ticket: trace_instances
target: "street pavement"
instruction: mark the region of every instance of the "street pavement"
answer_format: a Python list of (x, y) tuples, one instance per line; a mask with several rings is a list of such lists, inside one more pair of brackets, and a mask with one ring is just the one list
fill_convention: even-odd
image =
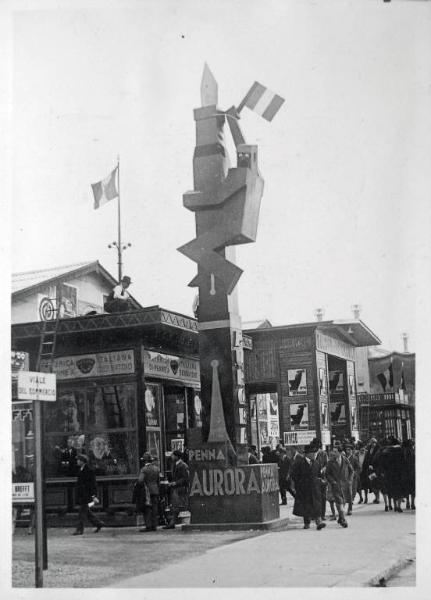
[[(309, 530), (304, 530), (302, 520), (293, 517), (287, 530), (271, 532), (212, 549), (201, 555), (167, 565), (157, 570), (119, 581), (110, 587), (123, 588), (190, 588), (245, 587), (249, 588), (266, 587), (349, 587), (379, 585), (379, 581), (386, 581), (415, 558), (415, 514), (412, 510), (401, 513), (385, 512), (382, 504), (354, 505), (354, 514), (348, 518), (348, 529), (341, 528), (335, 521), (326, 521), (326, 528), (318, 532), (313, 523)], [(280, 516), (291, 516), (291, 506), (282, 506)], [(184, 533), (184, 544), (187, 544), (188, 534)]]

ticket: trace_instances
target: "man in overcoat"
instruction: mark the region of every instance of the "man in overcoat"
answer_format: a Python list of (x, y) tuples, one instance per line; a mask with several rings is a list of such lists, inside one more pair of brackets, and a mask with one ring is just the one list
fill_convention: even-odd
[(76, 497), (79, 504), (78, 523), (77, 527), (73, 535), (82, 535), (84, 531), (84, 525), (86, 518), (95, 528), (94, 533), (98, 533), (105, 524), (93, 514), (88, 504), (93, 502), (96, 497), (97, 490), (96, 485), (96, 478), (94, 472), (88, 465), (88, 459), (86, 455), (82, 454), (78, 454), (76, 458), (79, 471), (78, 472), (76, 486)]
[(180, 512), (189, 508), (189, 489), (190, 473), (188, 465), (182, 460), (183, 453), (178, 450), (174, 450), (172, 454), (173, 465), (172, 480), (170, 483), (171, 493), (171, 516), (168, 524), (163, 529), (174, 529)]
[(291, 463), (289, 458), (286, 453), (285, 449), (281, 448), (279, 451), (278, 474), (279, 484), (279, 488), (281, 499), (281, 504), (286, 506), (287, 502), (287, 495), (286, 493), (288, 489), (288, 479)]
[(150, 453), (145, 452), (142, 458), (143, 458), (144, 465), (141, 469), (138, 479), (138, 483), (146, 485), (150, 498), (150, 505), (146, 504), (144, 508), (145, 528), (146, 531), (156, 531), (158, 523), (159, 486), (160, 478), (160, 471), (157, 465), (153, 463), (153, 458)]
[(346, 502), (350, 502), (351, 498), (351, 484), (354, 472), (351, 465), (345, 456), (341, 445), (336, 445), (330, 453), (329, 460), (326, 469), (326, 479), (331, 487), (331, 491), (336, 505), (339, 517), (337, 522), (345, 529), (348, 525), (345, 517), (344, 506)]
[(317, 531), (322, 529), (327, 525), (321, 520), (322, 500), (321, 492), (323, 473), (320, 465), (316, 458), (316, 448), (310, 445), (304, 448), (304, 456), (297, 458), (293, 464), (291, 471), (291, 491), (295, 499), (294, 503), (293, 514), (303, 517), (304, 525), (304, 529), (309, 529), (311, 520), (315, 520)]
[(351, 482), (350, 498), (346, 500), (348, 504), (348, 510), (347, 515), (352, 515), (353, 502), (357, 492), (359, 484), (360, 479), (361, 469), (358, 458), (353, 452), (353, 448), (351, 444), (346, 444), (344, 448), (345, 448), (345, 455), (353, 470), (353, 474)]

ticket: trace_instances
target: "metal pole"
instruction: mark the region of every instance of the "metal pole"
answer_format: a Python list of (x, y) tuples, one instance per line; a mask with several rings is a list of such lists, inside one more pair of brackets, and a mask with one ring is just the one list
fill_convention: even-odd
[[(46, 504), (45, 500), (46, 498), (46, 488), (45, 465), (45, 460), (41, 460), (42, 483), (43, 497), (43, 541), (43, 569), (46, 570), (48, 569), (48, 547), (47, 524), (47, 517), (45, 508)], [(44, 435), (45, 409), (45, 404), (42, 404), (40, 413), (41, 423), (40, 427), (41, 433), (41, 448), (44, 449), (44, 441), (45, 433)], [(41, 456), (44, 457), (44, 451), (42, 450)]]
[(41, 426), (40, 401), (33, 401), (34, 427), (35, 453), (35, 587), (39, 588), (43, 587), (43, 562), (44, 554), (43, 531), (43, 491), (42, 468), (42, 447)]
[(119, 155), (118, 158), (117, 166), (118, 186), (118, 278), (120, 282), (122, 278), (122, 253), (121, 230), (121, 220), (120, 197), (120, 166)]

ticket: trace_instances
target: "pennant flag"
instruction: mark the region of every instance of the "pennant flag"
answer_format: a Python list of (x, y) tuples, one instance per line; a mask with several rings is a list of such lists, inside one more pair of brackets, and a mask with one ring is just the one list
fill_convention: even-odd
[(401, 373), (400, 389), (403, 389), (401, 390), (406, 391), (406, 385), (405, 380), (403, 367)]
[(94, 199), (94, 209), (97, 209), (104, 204), (115, 198), (119, 195), (117, 188), (116, 181), (116, 175), (118, 168), (117, 166), (110, 174), (108, 177), (101, 181), (91, 185), (93, 191)]
[(241, 103), (238, 112), (245, 106), (257, 113), (268, 121), (271, 121), (285, 101), (282, 97), (269, 90), (269, 89), (257, 82), (254, 83)]
[(394, 383), (393, 374), (393, 365), (391, 360), (391, 363), (388, 368), (389, 373), (388, 382), (390, 387), (393, 388), (393, 381)]
[(380, 373), (376, 375), (379, 381), (382, 386), (384, 392), (386, 391), (387, 381), (386, 377), (384, 373)]

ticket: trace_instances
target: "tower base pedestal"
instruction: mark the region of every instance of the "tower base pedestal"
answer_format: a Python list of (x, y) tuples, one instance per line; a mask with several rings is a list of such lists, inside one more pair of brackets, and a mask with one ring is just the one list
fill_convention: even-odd
[(257, 528), (261, 529), (270, 528), (280, 524), (279, 501), (278, 469), (276, 464), (265, 464), (234, 466), (230, 466), (213, 463), (192, 463), (191, 469), (190, 508), (191, 514), (190, 525), (183, 526), (185, 530), (198, 528), (231, 529), (250, 529)]

